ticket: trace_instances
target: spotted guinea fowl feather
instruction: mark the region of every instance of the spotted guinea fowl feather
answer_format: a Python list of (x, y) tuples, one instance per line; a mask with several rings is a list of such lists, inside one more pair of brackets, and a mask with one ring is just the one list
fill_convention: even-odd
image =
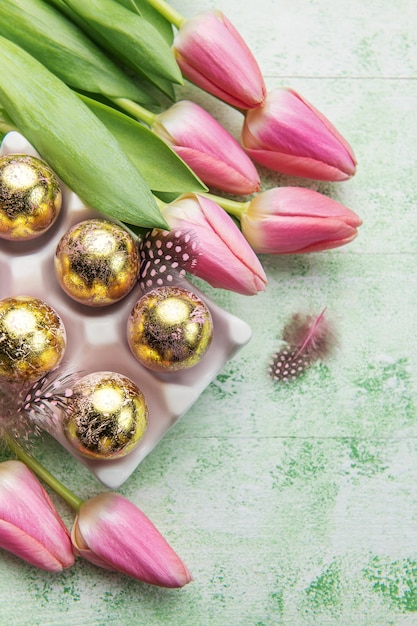
[(34, 383), (24, 384), (17, 382), (2, 383), (0, 387), (0, 440), (4, 432), (18, 439), (28, 440), (32, 435), (39, 435), (41, 431), (54, 425), (56, 420), (56, 409), (65, 409), (67, 398), (71, 396), (73, 386), (79, 377), (81, 373), (66, 373), (58, 369), (48, 373)]
[(183, 277), (186, 272), (194, 273), (198, 257), (200, 253), (196, 242), (190, 233), (182, 230), (164, 231), (155, 229), (146, 233), (139, 246), (139, 250), (141, 259), (139, 277), (139, 284), (143, 292), (174, 283), (175, 277)]
[(302, 375), (307, 368), (317, 361), (328, 357), (336, 344), (336, 339), (333, 327), (325, 316), (326, 308), (317, 316), (297, 313), (293, 315), (284, 328), (282, 338), (286, 345), (274, 355), (269, 368), (269, 373), (274, 380), (287, 382), (295, 379)]

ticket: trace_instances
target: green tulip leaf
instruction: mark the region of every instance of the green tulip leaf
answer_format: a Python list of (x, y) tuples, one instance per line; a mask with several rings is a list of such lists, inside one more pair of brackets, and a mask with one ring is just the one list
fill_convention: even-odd
[(69, 87), (25, 51), (12, 42), (0, 36), (0, 104), (19, 130), (65, 183), (87, 204), (109, 216), (125, 222), (145, 227), (166, 227), (166, 223), (157, 206), (148, 185), (113, 135)]
[(18, 128), (14, 125), (13, 121), (4, 109), (0, 107), (0, 136), (1, 140), (8, 132), (15, 130)]
[(176, 154), (167, 144), (150, 130), (130, 117), (108, 106), (84, 96), (79, 96), (89, 106), (94, 113), (106, 126), (115, 137), (142, 175), (149, 187), (154, 191), (182, 193), (189, 191), (206, 191), (207, 187), (201, 182), (188, 166)]
[(149, 90), (132, 81), (97, 45), (93, 43), (81, 29), (56, 9), (41, 0), (0, 0), (0, 34), (23, 48), (71, 87), (76, 89), (104, 95), (110, 97), (123, 97), (132, 99), (143, 104), (151, 104), (155, 100), (150, 94)]
[(170, 46), (173, 42), (174, 36), (172, 25), (162, 14), (157, 11), (145, 0), (116, 0), (120, 4), (142, 16), (156, 28)]
[(135, 73), (135, 78), (141, 81), (148, 81), (161, 92), (171, 100), (175, 101), (175, 92), (171, 81), (167, 80), (155, 75), (148, 69), (145, 71), (138, 67), (138, 63), (131, 63), (129, 59), (121, 52), (111, 46), (106, 38), (104, 37), (76, 12), (66, 4), (65, 0), (48, 0), (48, 4), (55, 6), (58, 10), (73, 22), (79, 26), (85, 34), (99, 46), (101, 50), (114, 60)]
[(175, 83), (182, 84), (182, 76), (170, 47), (155, 27), (142, 16), (126, 8), (113, 0), (64, 0), (65, 4), (82, 18), (88, 25), (90, 36), (94, 36), (94, 32), (98, 34), (101, 43), (105, 41), (109, 50), (116, 54), (130, 66), (149, 77), (158, 77)]

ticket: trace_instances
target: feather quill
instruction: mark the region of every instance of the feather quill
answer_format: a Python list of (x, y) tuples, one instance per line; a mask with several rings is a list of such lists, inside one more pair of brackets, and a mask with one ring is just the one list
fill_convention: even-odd
[(318, 360), (322, 360), (330, 355), (337, 342), (334, 330), (330, 322), (325, 316), (326, 306), (318, 316), (295, 313), (283, 329), (282, 339), (286, 345), (274, 355), (269, 368), (269, 373), (274, 380), (288, 382), (296, 379), (304, 373), (306, 369)]

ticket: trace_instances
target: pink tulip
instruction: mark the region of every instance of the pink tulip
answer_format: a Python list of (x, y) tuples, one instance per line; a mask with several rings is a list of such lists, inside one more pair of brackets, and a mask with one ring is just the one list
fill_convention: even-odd
[(150, 520), (132, 503), (121, 495), (114, 493), (103, 493), (87, 501), (81, 505), (72, 530), (72, 540), (76, 552), (87, 560), (100, 567), (124, 573), (146, 583), (166, 587), (181, 587), (190, 582), (192, 578), (187, 568)]
[(258, 65), (247, 45), (241, 36), (223, 13), (218, 10), (213, 10), (199, 14), (192, 18), (185, 21), (180, 27), (174, 39), (174, 52), (180, 68), (185, 77), (203, 89), (231, 105), (240, 109), (250, 109), (261, 105), (266, 95), (266, 89), (262, 75)]
[(336, 181), (346, 180), (356, 173), (356, 159), (351, 147), (330, 122), (319, 111), (292, 89), (283, 88), (269, 92), (262, 107), (247, 112), (241, 136), (242, 145), (250, 157), (263, 166), (287, 175), (305, 177), (319, 180)]
[(192, 235), (192, 241), (197, 244), (199, 252), (194, 273), (214, 287), (230, 290), (246, 295), (252, 295), (264, 290), (267, 282), (265, 273), (257, 257), (245, 239), (233, 220), (219, 205), (209, 198), (199, 195), (190, 193), (182, 196), (162, 209), (162, 214), (172, 229), (176, 229)]
[(357, 235), (357, 229), (361, 223), (360, 218), (352, 211), (336, 201), (313, 190), (296, 187), (283, 187), (272, 189), (260, 194), (248, 203), (248, 207), (241, 217), (242, 232), (254, 250), (259, 254), (273, 254), (302, 253), (326, 250), (344, 245), (352, 241)]
[(47, 493), (33, 473), (20, 461), (10, 460), (0, 464), (0, 546), (36, 567), (53, 572), (59, 572), (73, 564), (74, 560), (70, 538), (67, 530), (55, 509)]
[(255, 167), (236, 140), (206, 111), (198, 105), (190, 101), (180, 101), (158, 116), (151, 129), (172, 148), (207, 185), (226, 192), (237, 194), (250, 194), (258, 190), (260, 186), (259, 176)]

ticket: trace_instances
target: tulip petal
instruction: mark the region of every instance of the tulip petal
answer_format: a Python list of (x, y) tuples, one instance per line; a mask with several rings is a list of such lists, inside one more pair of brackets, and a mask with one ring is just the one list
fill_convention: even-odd
[(267, 279), (259, 260), (230, 216), (218, 205), (210, 199), (196, 194), (185, 194), (174, 202), (166, 206), (162, 211), (171, 228), (177, 228), (193, 234), (193, 239), (198, 245), (200, 251), (194, 273), (214, 287), (231, 290), (244, 295), (253, 295), (265, 289)]
[(191, 575), (186, 567), (154, 525), (137, 507), (119, 494), (105, 493), (93, 498), (82, 505), (73, 528), (72, 537), (75, 548), (88, 560), (98, 565), (127, 574), (146, 583), (166, 587), (181, 587), (191, 581)]
[(50, 552), (45, 547), (45, 546), (29, 535), (12, 524), (4, 521), (0, 520), (0, 547), (5, 549), (31, 564), (39, 568), (52, 572), (59, 572), (73, 563), (73, 559), (68, 559), (64, 565)]
[(246, 151), (249, 156), (260, 165), (289, 176), (294, 176), (326, 181), (338, 182), (348, 180), (354, 174), (343, 172), (337, 167), (317, 161), (313, 158), (294, 156), (283, 153), (257, 149), (254, 150), (247, 148)]
[(35, 476), (21, 461), (7, 461), (0, 464), (0, 546), (12, 552), (23, 559), (37, 566), (50, 571), (59, 571), (72, 565), (74, 560), (69, 534), (63, 522), (56, 511), (47, 493)]
[(356, 159), (352, 149), (348, 143), (324, 115), (292, 89), (281, 88), (268, 93), (263, 106), (247, 113), (242, 131), (242, 145), (250, 157), (264, 166), (288, 175), (302, 176), (322, 180), (338, 181), (347, 179), (354, 175), (356, 170)]
[(200, 179), (204, 181), (209, 186), (230, 193), (246, 195), (256, 192), (259, 188), (259, 180), (256, 174), (251, 180), (241, 173), (234, 167), (219, 159), (208, 154), (185, 147), (174, 146), (174, 151), (184, 160)]
[(71, 538), (74, 550), (77, 555), (84, 558), (95, 565), (99, 567), (113, 571), (115, 568), (102, 558), (89, 549), (82, 535), (78, 526), (79, 518), (77, 515), (74, 523), (71, 534)]
[(184, 100), (178, 102), (157, 117), (152, 129), (157, 135), (169, 144), (172, 148), (207, 185), (230, 193), (241, 194), (249, 194), (258, 190), (260, 185), (259, 176), (255, 167), (240, 145), (210, 114), (197, 104)]
[[(293, 90), (291, 90), (294, 95), (299, 98), (301, 102), (303, 102), (305, 106), (309, 108), (313, 114), (320, 120), (330, 133), (334, 136), (335, 140), (341, 144), (344, 148), (347, 154), (346, 160), (347, 166), (351, 165), (354, 173), (357, 162), (356, 157), (353, 150), (351, 146), (343, 136), (330, 121), (327, 117), (323, 114), (313, 105), (308, 101), (301, 95)], [(352, 164), (349, 164), (349, 160), (351, 160)]]
[(174, 39), (174, 52), (178, 63), (184, 75), (198, 86), (235, 107), (242, 109), (249, 109), (259, 106), (265, 98), (266, 90), (262, 74), (256, 61), (244, 40), (223, 13), (217, 10), (202, 13), (186, 21), (180, 28)]
[(353, 211), (337, 201), (316, 191), (307, 188), (297, 187), (284, 187), (271, 189), (259, 195), (251, 202), (252, 208), (257, 204), (258, 210), (261, 206), (262, 215), (280, 216), (284, 215), (298, 217), (302, 216), (309, 217), (337, 218), (353, 227), (357, 227), (361, 225), (362, 221), (358, 215)]
[(262, 222), (262, 235), (259, 239), (256, 249), (259, 254), (270, 254), (272, 247), (278, 254), (303, 253), (325, 250), (341, 246), (353, 240), (357, 235), (357, 230), (335, 219), (323, 218), (319, 220), (315, 218), (304, 217), (300, 220), (295, 220), (290, 217), (283, 216), (269, 222)]
[(254, 250), (259, 254), (281, 254), (314, 252), (338, 247), (350, 242), (357, 236), (357, 229), (362, 223), (358, 215), (340, 203), (324, 195), (312, 190), (299, 187), (284, 187), (269, 190), (256, 196), (250, 203), (246, 212), (242, 214), (241, 222), (242, 232)]

